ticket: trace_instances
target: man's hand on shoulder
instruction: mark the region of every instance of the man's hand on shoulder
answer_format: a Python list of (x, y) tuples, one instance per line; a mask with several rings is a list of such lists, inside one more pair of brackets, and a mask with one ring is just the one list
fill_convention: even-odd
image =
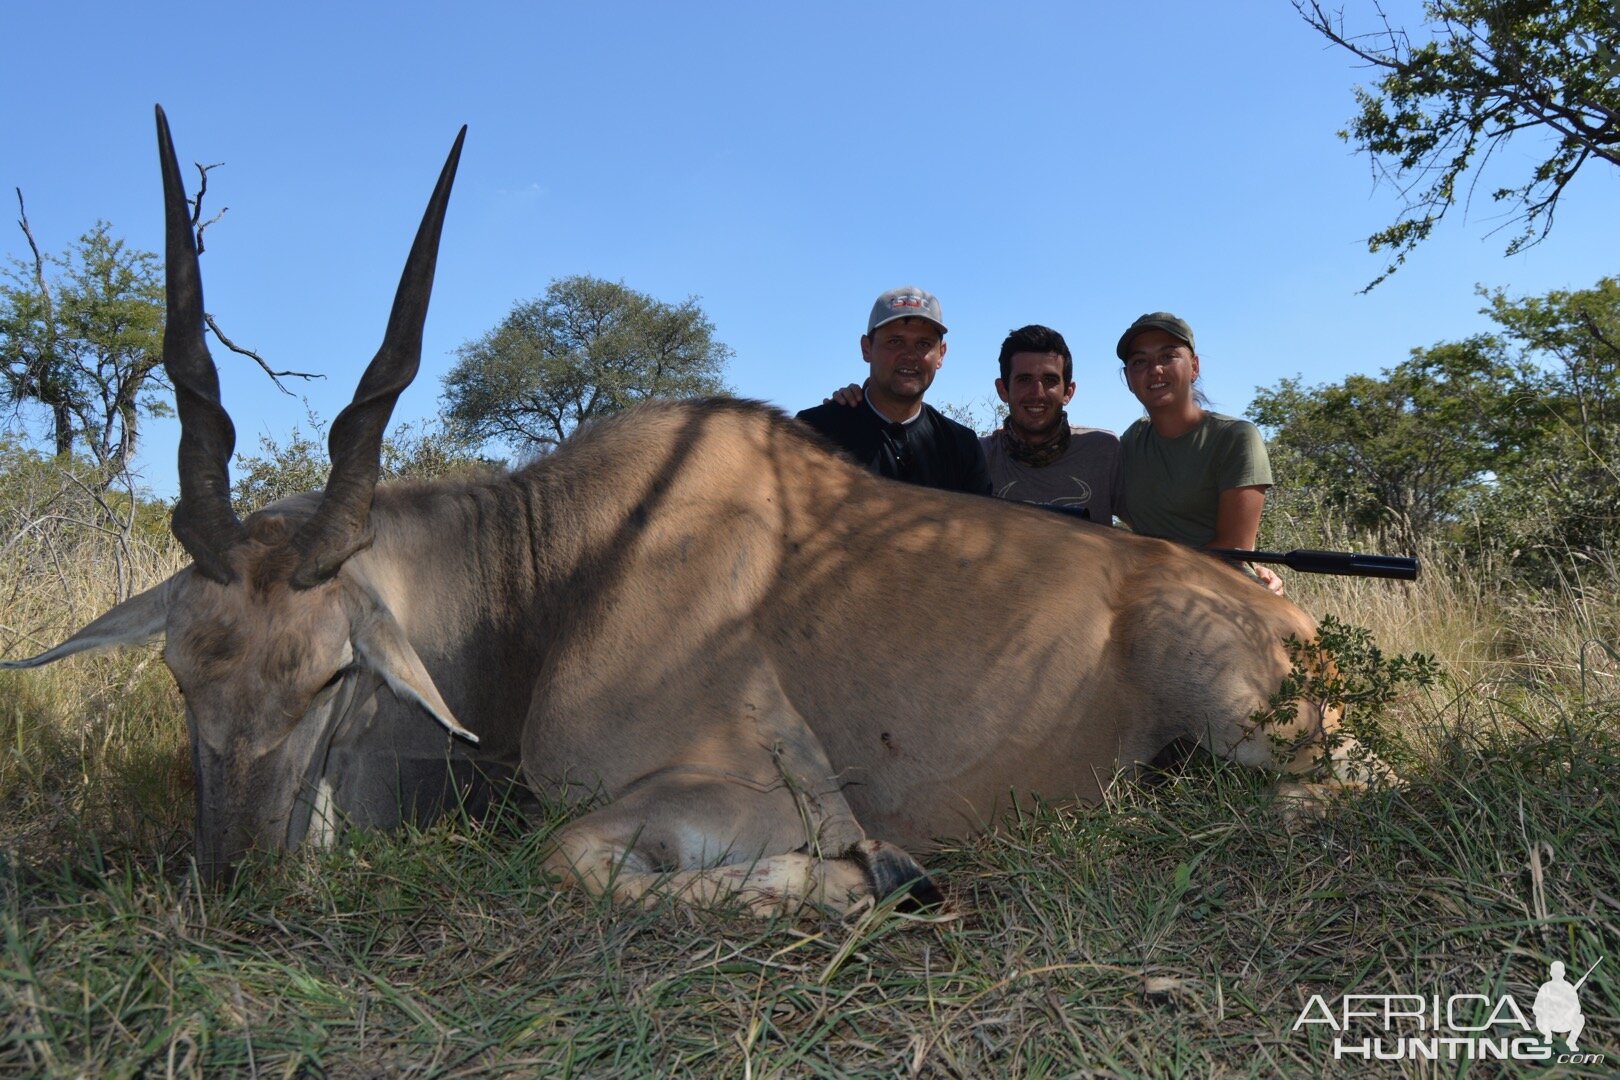
[(862, 404), (864, 398), (862, 386), (858, 384), (851, 384), (833, 392), (830, 398), (824, 399), (823, 405), (830, 402), (847, 407), (854, 407)]

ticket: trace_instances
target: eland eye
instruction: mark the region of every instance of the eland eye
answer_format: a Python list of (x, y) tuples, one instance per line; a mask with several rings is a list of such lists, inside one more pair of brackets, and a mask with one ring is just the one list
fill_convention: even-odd
[(346, 665), (333, 673), (327, 681), (323, 684), (318, 693), (323, 693), (333, 688), (347, 675), (352, 671), (352, 665)]

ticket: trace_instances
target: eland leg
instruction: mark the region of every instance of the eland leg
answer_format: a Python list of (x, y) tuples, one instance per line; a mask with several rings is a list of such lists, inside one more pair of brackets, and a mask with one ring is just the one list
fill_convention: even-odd
[[(1343, 708), (1323, 708), (1309, 699), (1298, 700), (1287, 714), (1266, 716), (1269, 700), (1295, 667), (1282, 641), (1286, 635), (1308, 642), (1317, 631), (1306, 615), (1283, 600), (1245, 588), (1236, 591), (1211, 589), (1182, 597), (1180, 603), (1146, 589), (1117, 636), (1123, 665), (1143, 694), (1144, 706), (1159, 717), (1158, 733), (1169, 739), (1189, 737), (1219, 758), (1279, 775), (1278, 790), (1290, 814), (1314, 813), (1337, 794), (1400, 783), (1393, 769), (1342, 729)], [(1165, 671), (1177, 672), (1173, 681), (1162, 677)]]
[(590, 611), (549, 663), (523, 733), (523, 770), (537, 793), (569, 798), (597, 790), (614, 800), (558, 830), (546, 859), (546, 869), (593, 892), (644, 904), (664, 895), (703, 905), (734, 901), (763, 916), (820, 904), (842, 912), (909, 886), (913, 897), (936, 897), (921, 867), (902, 850), (868, 839), (842, 793), (848, 778), (835, 771), (817, 734), (784, 689), (756, 616), (778, 588), (779, 527), (751, 505), (721, 519), (707, 501), (700, 535), (675, 527), (680, 517), (670, 515), (635, 538), (640, 550), (633, 579)]
[(905, 889), (916, 903), (937, 904), (940, 895), (919, 864), (900, 848), (865, 838), (848, 812), (832, 818), (785, 782), (760, 784), (746, 779), (705, 776), (708, 771), (674, 768), (662, 771), (609, 805), (563, 827), (553, 838), (545, 869), (591, 892), (650, 906), (667, 897), (701, 906), (738, 904), (757, 917), (796, 913), (807, 908), (825, 908), (842, 914)]
[(1291, 816), (1318, 816), (1333, 798), (1349, 793), (1359, 793), (1375, 787), (1399, 787), (1403, 783), (1392, 767), (1341, 728), (1343, 707), (1331, 708), (1324, 713), (1309, 705), (1301, 705), (1301, 711), (1307, 714), (1310, 736), (1279, 768), (1285, 775), (1311, 777), (1301, 781), (1287, 780), (1278, 783), (1277, 793), (1284, 802), (1284, 811)]
[(1276, 790), (1289, 816), (1318, 816), (1335, 797), (1376, 787), (1400, 786), (1401, 780), (1392, 768), (1341, 728), (1343, 708), (1320, 709), (1312, 702), (1299, 702), (1293, 719), (1263, 724), (1247, 721), (1240, 725), (1230, 725), (1224, 733), (1213, 733), (1211, 750), (1221, 757), (1282, 775)]

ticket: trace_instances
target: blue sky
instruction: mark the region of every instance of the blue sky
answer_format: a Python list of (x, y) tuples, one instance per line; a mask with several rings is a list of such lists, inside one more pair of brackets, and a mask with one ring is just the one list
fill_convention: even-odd
[[(951, 327), (948, 357), (929, 400), (965, 404), (991, 397), (998, 342), (1014, 326), (1041, 321), (1064, 332), (1077, 358), (1076, 422), (1121, 429), (1140, 413), (1118, 378), (1112, 343), (1138, 313), (1168, 308), (1195, 326), (1208, 392), (1222, 411), (1241, 414), (1257, 388), (1297, 374), (1314, 383), (1396, 364), (1411, 348), (1483, 330), (1475, 283), (1524, 294), (1583, 287), (1620, 270), (1620, 173), (1594, 165), (1570, 187), (1550, 241), (1509, 260), (1489, 189), (1517, 179), (1533, 145), (1502, 154), (1466, 218), (1460, 207), (1402, 271), (1367, 297), (1356, 293), (1384, 264), (1362, 242), (1395, 213), (1397, 198), (1335, 134), (1353, 113), (1352, 87), (1370, 77), (1275, 3), (717, 4), (34, 4), (9, 7), (0, 180), (23, 189), (36, 238), (54, 252), (103, 217), (134, 246), (159, 250), (161, 201), (150, 107), (166, 106), (182, 161), (225, 162), (210, 180), (211, 206), (230, 206), (202, 261), (208, 306), (231, 336), (280, 367), (329, 373), (284, 399), (249, 362), (215, 349), (240, 451), (340, 410), (377, 345), (409, 238), (457, 127), (471, 128), (446, 227), (421, 374), (396, 411), (396, 422), (434, 416), (453, 352), (560, 275), (592, 273), (674, 302), (695, 294), (736, 356), (726, 374), (735, 391), (797, 410), (863, 374), (857, 342), (874, 295), (904, 282), (937, 292)], [(172, 494), (175, 430), (152, 424), (139, 464), (151, 489)], [(22, 234), (10, 226), (0, 252), (25, 254)]]

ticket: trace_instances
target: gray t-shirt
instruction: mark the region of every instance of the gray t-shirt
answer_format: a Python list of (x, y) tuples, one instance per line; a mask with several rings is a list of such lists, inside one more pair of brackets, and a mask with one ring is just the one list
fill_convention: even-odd
[(1233, 488), (1273, 484), (1263, 436), (1251, 422), (1207, 411), (1202, 421), (1190, 431), (1170, 440), (1159, 436), (1145, 417), (1132, 424), (1121, 438), (1124, 484), (1119, 516), (1140, 534), (1165, 538), (1202, 547), (1213, 541), (1220, 493)]
[(1112, 432), (1101, 429), (1073, 427), (1070, 442), (1062, 457), (1047, 466), (1033, 467), (1015, 460), (1008, 452), (998, 432), (979, 438), (987, 461), (995, 496), (1017, 501), (1087, 508), (1092, 521), (1109, 526), (1117, 512), (1121, 483), (1121, 457), (1119, 440)]

